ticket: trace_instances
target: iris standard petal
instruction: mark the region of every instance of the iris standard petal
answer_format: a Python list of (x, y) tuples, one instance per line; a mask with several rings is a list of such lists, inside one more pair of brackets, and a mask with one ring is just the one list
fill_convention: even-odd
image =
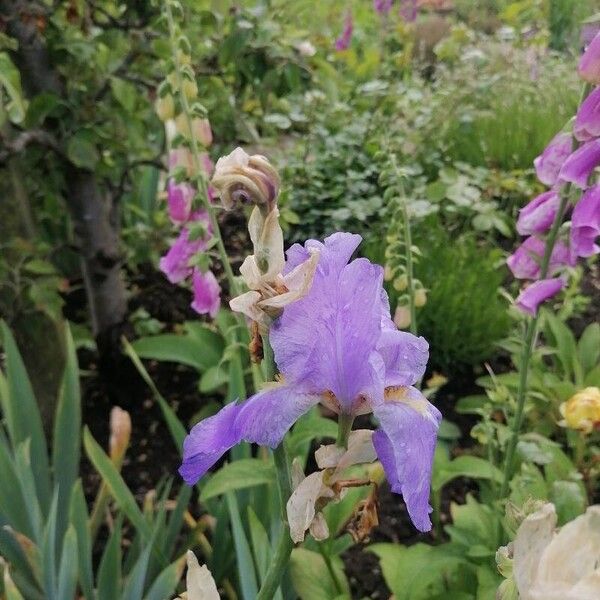
[(235, 424), (236, 419), (240, 406), (235, 403), (230, 403), (221, 409), (217, 414), (202, 421), (193, 427), (183, 444), (183, 463), (178, 471), (188, 485), (193, 485), (232, 447), (241, 441), (240, 436)]
[[(286, 307), (283, 314), (274, 324), (271, 331), (271, 339), (278, 367), (288, 383), (300, 385), (314, 393), (333, 392), (345, 411), (350, 409), (360, 395), (383, 397), (383, 375), (380, 357), (374, 356), (381, 331), (380, 300), (383, 277), (382, 268), (364, 259), (358, 259), (346, 264), (361, 237), (348, 234), (337, 234), (326, 239), (324, 245), (313, 241), (307, 242), (307, 247), (319, 249), (320, 257), (310, 292), (302, 299)], [(293, 252), (295, 256), (303, 256), (297, 247)]]
[(298, 418), (319, 402), (320, 396), (300, 392), (291, 386), (279, 384), (269, 387), (259, 392), (240, 405), (235, 424), (235, 428), (242, 440), (275, 448), (281, 441), (286, 433)]
[(374, 413), (380, 424), (380, 429), (373, 435), (373, 442), (377, 453), (393, 491), (402, 494), (412, 521), (418, 530), (427, 531), (431, 529), (429, 498), (431, 475), (437, 432), (441, 418), (440, 412), (414, 387), (395, 389), (387, 398), (385, 403), (375, 408)]

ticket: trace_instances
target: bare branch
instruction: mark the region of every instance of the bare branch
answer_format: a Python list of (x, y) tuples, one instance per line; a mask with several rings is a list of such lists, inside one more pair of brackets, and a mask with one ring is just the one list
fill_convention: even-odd
[(21, 153), (30, 145), (39, 145), (50, 149), (63, 157), (63, 153), (59, 144), (51, 134), (43, 130), (29, 130), (20, 133), (18, 136), (11, 140), (2, 139), (2, 150), (0, 150), (0, 165), (4, 165), (11, 157)]

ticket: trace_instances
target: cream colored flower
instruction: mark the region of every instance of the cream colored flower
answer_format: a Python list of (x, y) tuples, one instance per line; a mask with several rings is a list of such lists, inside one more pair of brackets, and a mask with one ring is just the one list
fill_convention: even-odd
[[(498, 554), (503, 564), (507, 564), (507, 557), (512, 556), (512, 576), (521, 600), (598, 600), (600, 596), (600, 505), (589, 507), (586, 512), (556, 531), (557, 515), (553, 504), (548, 503), (522, 521), (513, 544), (501, 549)], [(509, 585), (502, 585), (498, 595), (499, 600), (508, 597)]]
[(189, 600), (220, 600), (220, 596), (218, 592), (216, 584), (211, 574), (206, 565), (200, 566), (196, 557), (192, 551), (188, 551), (186, 555), (187, 565), (188, 569), (186, 579), (187, 590), (186, 594), (180, 597)]
[(596, 387), (588, 387), (573, 395), (568, 401), (560, 404), (560, 412), (564, 419), (560, 424), (569, 428), (579, 430), (586, 434), (590, 433), (593, 429), (600, 426), (600, 388)]

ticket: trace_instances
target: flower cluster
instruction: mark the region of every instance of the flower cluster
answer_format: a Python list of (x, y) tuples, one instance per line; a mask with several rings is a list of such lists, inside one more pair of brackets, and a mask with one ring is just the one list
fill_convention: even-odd
[[(534, 164), (539, 180), (551, 188), (535, 198), (520, 211), (516, 230), (522, 235), (529, 236), (506, 263), (516, 278), (533, 281), (520, 293), (516, 303), (519, 308), (528, 314), (535, 315), (540, 304), (558, 293), (564, 286), (564, 270), (575, 265), (578, 257), (588, 257), (600, 252), (600, 247), (594, 242), (600, 233), (600, 185), (595, 182), (593, 174), (600, 161), (600, 33), (594, 39), (580, 60), (579, 72), (585, 80), (598, 86), (584, 100), (579, 108), (573, 124), (572, 132), (560, 132), (550, 143), (541, 155), (535, 159)], [(570, 234), (561, 235), (568, 227), (562, 227), (559, 237), (548, 259), (547, 267), (543, 273), (541, 267), (546, 245), (544, 236), (551, 228), (561, 207), (561, 198), (570, 196), (572, 188), (580, 190), (581, 196), (574, 206), (570, 220)]]
[(184, 442), (184, 455), (180, 473), (189, 484), (193, 484), (231, 447), (243, 440), (276, 448), (296, 420), (319, 402), (347, 421), (361, 414), (373, 413), (380, 426), (369, 438), (373, 448), (372, 458), (379, 457), (393, 492), (402, 494), (413, 522), (419, 530), (425, 531), (431, 528), (429, 498), (430, 479), (437, 431), (441, 418), (439, 411), (413, 386), (423, 377), (428, 357), (428, 345), (424, 339), (398, 330), (391, 320), (388, 299), (383, 287), (383, 269), (364, 258), (349, 260), (361, 241), (360, 236), (347, 233), (336, 233), (323, 241), (310, 240), (303, 246), (295, 244), (288, 251), (283, 273), (284, 278), (310, 262), (318, 254), (312, 285), (305, 296), (288, 305), (270, 327), (270, 339), (281, 378), (244, 402), (227, 404), (218, 414), (197, 424)]

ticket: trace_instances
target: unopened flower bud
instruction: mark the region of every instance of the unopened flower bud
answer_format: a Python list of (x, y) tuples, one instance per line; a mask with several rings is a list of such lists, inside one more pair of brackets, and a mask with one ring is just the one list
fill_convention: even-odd
[(394, 322), (399, 329), (405, 329), (409, 327), (411, 322), (411, 315), (408, 306), (398, 305), (395, 312), (394, 317)]
[(120, 463), (124, 455), (129, 444), (131, 433), (131, 419), (129, 413), (116, 406), (112, 408), (110, 415), (110, 427), (109, 450), (110, 457), (113, 463)]
[(405, 291), (408, 286), (408, 280), (407, 276), (404, 274), (396, 278), (393, 283), (393, 286), (396, 291)]
[(280, 181), (278, 173), (264, 156), (258, 155), (249, 156), (243, 149), (238, 147), (231, 154), (220, 158), (217, 162), (214, 175), (211, 184), (216, 190), (225, 208), (230, 210), (238, 201), (254, 203), (269, 212), (273, 207), (279, 192)]
[(182, 83), (182, 91), (185, 96), (188, 100), (193, 100), (197, 97), (198, 93), (198, 88), (196, 82), (192, 80), (185, 78)]
[(192, 126), (194, 134), (199, 142), (206, 148), (207, 148), (211, 145), (213, 140), (213, 136), (211, 126), (209, 120), (205, 118), (202, 119), (198, 118), (192, 121)]
[(384, 280), (386, 281), (390, 281), (392, 280), (394, 275), (394, 271), (392, 267), (389, 265), (385, 265), (384, 272)]
[(420, 288), (416, 290), (415, 289), (414, 298), (414, 303), (416, 307), (422, 307), (426, 304), (427, 300), (427, 294), (425, 289), (424, 288)]
[(588, 434), (594, 429), (600, 427), (600, 388), (596, 387), (587, 387), (574, 395), (566, 402), (562, 403), (560, 407), (560, 411), (564, 419), (562, 424), (569, 428), (578, 430)]
[(165, 122), (173, 118), (174, 114), (175, 107), (174, 102), (172, 95), (168, 94), (163, 97), (158, 98), (155, 103), (155, 110), (158, 116), (161, 121)]

